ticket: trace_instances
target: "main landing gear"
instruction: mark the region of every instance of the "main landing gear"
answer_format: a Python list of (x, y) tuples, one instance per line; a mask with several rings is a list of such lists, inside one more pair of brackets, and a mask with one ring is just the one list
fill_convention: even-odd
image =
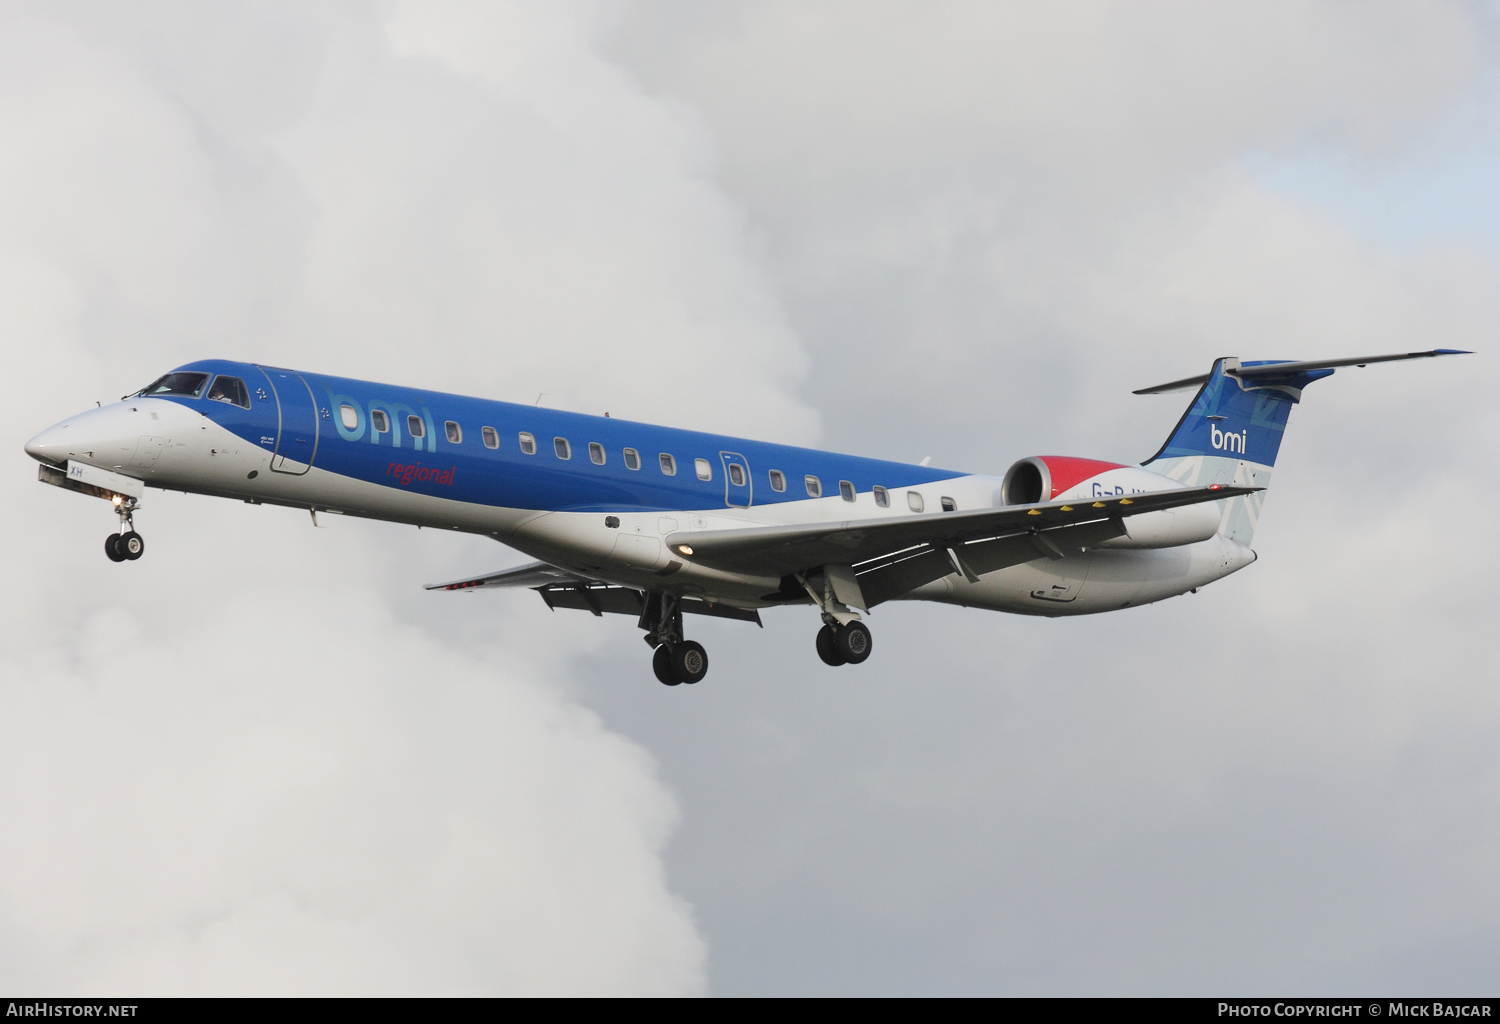
[(869, 629), (858, 619), (843, 625), (825, 624), (818, 633), (816, 640), (817, 652), (825, 664), (836, 667), (846, 664), (859, 664), (868, 658), (872, 647), (872, 638)]
[(678, 598), (671, 594), (648, 593), (639, 623), (640, 628), (647, 630), (645, 641), (655, 649), (652, 664), (655, 675), (665, 685), (674, 686), (684, 683), (695, 684), (704, 678), (708, 669), (708, 655), (701, 644), (683, 639), (682, 630), (682, 614)]
[[(825, 664), (835, 667), (847, 664), (860, 664), (868, 658), (872, 649), (872, 634), (856, 612), (837, 597), (833, 573), (837, 567), (825, 567), (820, 573), (795, 577), (819, 608), (824, 623), (816, 638), (817, 653)], [(840, 571), (846, 583), (854, 588), (852, 595), (847, 594), (860, 608), (865, 607), (850, 569), (843, 567)]]
[(133, 529), (133, 511), (136, 503), (132, 500), (117, 505), (116, 509), (120, 520), (119, 532), (108, 535), (105, 542), (105, 553), (110, 560), (116, 562), (139, 559), (144, 552), (144, 540)]

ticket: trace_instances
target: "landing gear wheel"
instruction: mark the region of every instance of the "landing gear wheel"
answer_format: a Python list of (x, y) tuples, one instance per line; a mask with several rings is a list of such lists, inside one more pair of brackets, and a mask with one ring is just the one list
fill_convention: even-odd
[(121, 551), (119, 547), (119, 542), (122, 536), (118, 533), (107, 535), (105, 543), (105, 551), (107, 556), (111, 561), (118, 562), (125, 560), (126, 554)]
[(839, 654), (850, 664), (859, 664), (868, 658), (872, 647), (872, 638), (869, 630), (862, 622), (853, 621), (836, 629), (834, 637), (835, 646)]
[(702, 645), (692, 641), (684, 641), (673, 646), (671, 654), (671, 663), (676, 675), (683, 683), (694, 684), (704, 678), (708, 669), (708, 657)]
[(824, 625), (817, 635), (816, 644), (818, 655), (825, 664), (835, 667), (846, 664), (847, 660), (837, 649), (834, 629), (828, 625)]
[(144, 551), (144, 542), (140, 535), (132, 530), (120, 536), (117, 542), (117, 549), (126, 559), (133, 560), (140, 558)]
[(680, 684), (682, 680), (678, 678), (672, 666), (671, 649), (668, 645), (662, 644), (656, 648), (653, 658), (652, 666), (656, 676), (661, 683), (670, 686), (675, 686)]

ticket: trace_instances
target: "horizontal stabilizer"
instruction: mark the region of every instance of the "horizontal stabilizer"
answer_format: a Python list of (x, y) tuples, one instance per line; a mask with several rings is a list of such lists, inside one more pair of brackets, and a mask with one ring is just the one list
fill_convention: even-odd
[[(1391, 362), (1458, 354), (1473, 354), (1463, 350), (1434, 349), (1429, 351), (1327, 360), (1266, 362), (1245, 366), (1227, 366), (1223, 371), (1226, 375), (1245, 380), (1273, 378), (1317, 370), (1354, 366), (1363, 367), (1372, 363)], [(1200, 386), (1209, 380), (1212, 372), (1134, 391), (1136, 395), (1165, 394)]]

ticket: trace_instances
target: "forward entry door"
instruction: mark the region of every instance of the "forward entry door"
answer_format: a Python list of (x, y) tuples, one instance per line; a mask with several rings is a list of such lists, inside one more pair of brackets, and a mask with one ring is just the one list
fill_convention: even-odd
[(278, 405), (279, 425), (277, 441), (271, 462), (271, 471), (293, 475), (305, 474), (311, 467), (315, 459), (319, 436), (319, 421), (317, 409), (310, 387), (300, 375), (293, 371), (269, 367), (259, 367), (269, 380)]
[(723, 464), (726, 484), (726, 505), (730, 507), (749, 507), (752, 503), (752, 484), (747, 460), (741, 455), (735, 453), (721, 452), (721, 459)]

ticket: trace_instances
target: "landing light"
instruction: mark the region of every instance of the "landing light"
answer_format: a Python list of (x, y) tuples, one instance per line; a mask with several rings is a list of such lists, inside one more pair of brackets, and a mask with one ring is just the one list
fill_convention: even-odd
[(116, 507), (122, 504), (122, 497), (116, 496), (111, 500)]
[(693, 548), (688, 545), (679, 545), (678, 549), (680, 553), (686, 556), (691, 556), (693, 553)]

